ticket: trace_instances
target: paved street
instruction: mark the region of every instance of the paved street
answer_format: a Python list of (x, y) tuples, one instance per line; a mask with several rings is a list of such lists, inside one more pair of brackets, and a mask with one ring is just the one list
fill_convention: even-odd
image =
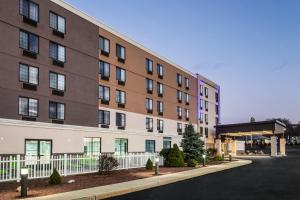
[(282, 158), (268, 158), (254, 159), (253, 164), (238, 168), (203, 176), (159, 187), (112, 198), (114, 200), (128, 199), (143, 200), (164, 200), (169, 199), (176, 200), (193, 199), (198, 200), (202, 199), (209, 200), (264, 200), (268, 199), (273, 200), (300, 200), (300, 148), (287, 149), (288, 157)]

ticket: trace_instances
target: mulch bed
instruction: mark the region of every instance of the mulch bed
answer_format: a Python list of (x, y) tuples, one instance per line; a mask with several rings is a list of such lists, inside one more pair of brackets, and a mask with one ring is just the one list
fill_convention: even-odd
[[(70, 191), (111, 184), (129, 181), (154, 176), (154, 171), (147, 171), (143, 168), (138, 169), (121, 170), (110, 172), (112, 173), (104, 175), (94, 174), (89, 174), (72, 176), (62, 177), (62, 184), (58, 185), (49, 185), (48, 182), (49, 179), (35, 179), (29, 181), (29, 186), (28, 197), (34, 197), (41, 196)], [(16, 192), (16, 189), (20, 184), (15, 181), (9, 182), (0, 183), (0, 200), (16, 199), (20, 198), (20, 193)], [(183, 171), (194, 169), (189, 167), (176, 168), (172, 168), (160, 167), (160, 173), (161, 175)], [(73, 179), (76, 181), (70, 184), (66, 182)]]

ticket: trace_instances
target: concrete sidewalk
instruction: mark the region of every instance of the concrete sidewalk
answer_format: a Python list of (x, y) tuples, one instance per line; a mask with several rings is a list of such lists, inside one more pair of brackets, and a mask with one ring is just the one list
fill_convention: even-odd
[(120, 183), (109, 185), (96, 187), (85, 189), (68, 192), (62, 193), (46, 196), (34, 198), (30, 198), (32, 199), (45, 200), (43, 199), (58, 200), (69, 200), (73, 199), (84, 200), (91, 200), (102, 199), (120, 195), (124, 194), (138, 191), (172, 183), (183, 180), (208, 174), (225, 170), (250, 164), (253, 162), (250, 160), (239, 160), (233, 162), (201, 168), (170, 174), (158, 176), (136, 180)]

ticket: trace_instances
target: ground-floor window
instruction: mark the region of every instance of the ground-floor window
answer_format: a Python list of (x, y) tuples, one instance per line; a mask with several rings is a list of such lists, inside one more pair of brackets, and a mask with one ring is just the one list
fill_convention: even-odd
[(155, 151), (155, 140), (146, 140), (145, 145), (145, 152), (152, 153), (156, 152)]
[(91, 137), (87, 137), (89, 138), (84, 138), (84, 153), (87, 155), (99, 155), (101, 152), (101, 138)]
[(26, 139), (25, 142), (25, 155), (30, 156), (50, 156), (52, 153), (52, 140), (48, 140), (30, 139)]
[(121, 138), (117, 138), (116, 140), (115, 138), (115, 153), (118, 154), (123, 154), (128, 152), (128, 139)]
[(171, 147), (171, 137), (164, 137), (163, 140), (163, 149), (170, 149)]

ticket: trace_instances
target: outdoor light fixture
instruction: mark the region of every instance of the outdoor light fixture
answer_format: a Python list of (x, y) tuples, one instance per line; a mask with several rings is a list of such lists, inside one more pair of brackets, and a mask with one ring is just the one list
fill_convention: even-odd
[(229, 153), (229, 160), (231, 163), (232, 159), (232, 153)]
[(203, 160), (203, 161), (202, 163), (204, 168), (206, 160), (206, 155), (204, 153), (202, 156)]
[(21, 168), (21, 173), (20, 171), (21, 175), (21, 197), (27, 197), (28, 180), (28, 176), (29, 172), (28, 168)]
[(159, 157), (156, 157), (155, 160), (155, 175), (158, 175), (159, 173)]

